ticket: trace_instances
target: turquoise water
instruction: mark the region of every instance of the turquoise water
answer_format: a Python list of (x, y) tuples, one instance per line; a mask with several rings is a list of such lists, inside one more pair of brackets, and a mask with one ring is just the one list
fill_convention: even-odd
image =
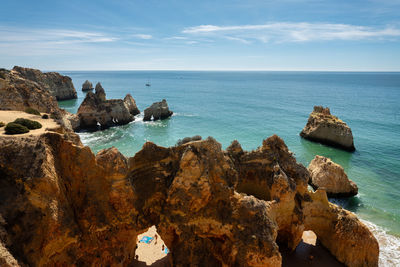
[[(124, 126), (111, 128), (100, 132), (80, 134), (82, 141), (96, 152), (104, 148), (114, 146), (127, 156), (131, 156), (140, 150), (145, 141), (149, 140), (163, 146), (171, 146), (183, 137), (197, 135), (214, 137), (226, 148), (232, 140), (237, 139), (245, 149), (251, 150), (261, 145), (263, 139), (275, 133), (284, 139), (290, 150), (294, 152), (297, 160), (306, 165), (317, 155), (323, 155), (342, 165), (350, 178), (358, 184), (359, 196), (335, 202), (356, 213), (362, 218), (384, 228), (391, 234), (400, 235), (400, 73), (275, 72), (195, 72), (173, 71), (121, 71), (119, 72), (62, 72), (72, 78), (78, 93), (78, 99), (60, 102), (60, 106), (72, 112), (76, 111), (84, 96), (81, 90), (82, 83), (87, 79), (94, 83), (100, 80), (105, 90), (108, 98), (123, 98), (128, 92), (134, 97), (141, 112), (152, 103), (165, 98), (175, 113), (170, 119), (159, 122), (143, 122), (140, 114), (136, 121)], [(301, 139), (299, 133), (305, 125), (314, 105), (329, 106), (332, 113), (346, 122), (352, 128), (357, 152), (351, 153), (328, 147)], [(144, 86), (147, 81), (151, 81), (151, 87)]]

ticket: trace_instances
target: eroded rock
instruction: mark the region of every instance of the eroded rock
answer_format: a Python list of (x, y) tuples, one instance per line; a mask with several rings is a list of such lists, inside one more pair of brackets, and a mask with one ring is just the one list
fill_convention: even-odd
[(124, 99), (116, 99), (106, 100), (106, 95), (104, 90), (100, 83), (98, 83), (95, 89), (95, 93), (91, 92), (88, 92), (84, 100), (79, 107), (77, 114), (79, 116), (80, 122), (79, 128), (92, 130), (105, 129), (117, 125), (124, 125), (134, 120), (134, 116), (140, 113), (132, 96), (128, 94)]
[(282, 261), (277, 245), (294, 249), (300, 241), (303, 230), (312, 230), (333, 255), (348, 266), (377, 266), (379, 249), (376, 240), (366, 227), (352, 214), (328, 202), (325, 192), (319, 191), (312, 193), (307, 190), (309, 175), (305, 167), (298, 163), (279, 137), (273, 136), (265, 140), (260, 148), (251, 152), (243, 151), (237, 141), (227, 151), (223, 151), (220, 144), (212, 138), (167, 148), (147, 142), (134, 157), (127, 159), (114, 148), (104, 150), (95, 155), (76, 138), (66, 134), (48, 133), (38, 137), (0, 139), (0, 214), (4, 221), (4, 246), (17, 262), (31, 266), (81, 265), (128, 266), (135, 256), (136, 236), (155, 224), (159, 234), (171, 252), (171, 264), (178, 266), (280, 266)]
[(86, 80), (82, 85), (82, 91), (89, 91), (94, 89), (93, 85), (90, 81)]
[(18, 72), (19, 76), (37, 83), (42, 86), (46, 90), (47, 90), (58, 100), (62, 100), (75, 99), (77, 98), (77, 94), (70, 77), (61, 75), (56, 72), (50, 72), (44, 73), (40, 71), (40, 70), (15, 66), (12, 71)]
[(170, 111), (167, 103), (165, 99), (164, 99), (160, 102), (156, 102), (154, 103), (149, 107), (144, 110), (144, 116), (143, 120), (145, 121), (156, 120), (162, 120), (170, 117), (173, 113), (174, 112)]
[(300, 135), (302, 137), (309, 140), (314, 141), (351, 151), (355, 151), (352, 132), (348, 125), (344, 122), (335, 116), (331, 115), (330, 111), (328, 107), (324, 108), (321, 106), (314, 106), (314, 110), (310, 115), (308, 121), (306, 125), (301, 132)]
[(349, 179), (341, 166), (330, 159), (322, 156), (317, 155), (310, 163), (308, 167), (309, 172), (311, 177), (310, 182), (314, 189), (323, 188), (327, 193), (328, 197), (349, 197), (357, 195), (358, 191), (358, 187), (354, 182)]

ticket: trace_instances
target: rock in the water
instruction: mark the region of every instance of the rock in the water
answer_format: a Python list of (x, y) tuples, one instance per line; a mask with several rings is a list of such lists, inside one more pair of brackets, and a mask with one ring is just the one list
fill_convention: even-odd
[(24, 78), (32, 81), (37, 83), (50, 92), (57, 100), (61, 100), (76, 99), (77, 97), (77, 93), (73, 85), (72, 81), (70, 77), (61, 75), (56, 72), (50, 72), (44, 73), (39, 70), (35, 69), (19, 67), (20, 66), (15, 66), (12, 71), (18, 72), (20, 76)]
[(82, 91), (89, 91), (94, 89), (93, 86), (93, 85), (90, 81), (86, 80), (82, 85)]
[(202, 140), (202, 137), (198, 135), (191, 137), (186, 137), (182, 139), (179, 139), (177, 142), (178, 147), (180, 145), (181, 145), (191, 142), (195, 141), (199, 141)]
[(349, 266), (377, 266), (379, 250), (377, 241), (365, 225), (353, 214), (329, 202), (324, 191), (309, 192), (307, 188), (309, 174), (306, 168), (297, 162), (282, 140), (277, 135), (266, 139), (261, 147), (251, 152), (243, 151), (238, 142), (233, 143), (228, 151), (223, 151), (220, 144), (212, 138), (167, 148), (147, 142), (134, 157), (127, 159), (114, 148), (102, 150), (95, 156), (89, 148), (82, 145), (77, 136), (54, 133), (49, 133), (36, 137), (0, 139), (0, 240), (4, 245), (2, 255), (25, 266), (129, 266), (134, 258), (137, 236), (154, 225), (170, 251), (171, 266), (281, 266), (283, 261), (277, 245), (294, 249), (300, 241), (304, 230), (312, 230), (322, 242), (338, 260)]
[(310, 115), (307, 123), (303, 130), (301, 131), (300, 136), (306, 139), (341, 148), (350, 151), (355, 151), (352, 132), (348, 125), (344, 122), (335, 116), (331, 115), (330, 111), (328, 107), (324, 108), (321, 106), (314, 106), (314, 110)]
[(80, 106), (77, 113), (80, 119), (80, 123), (79, 128), (82, 129), (94, 130), (105, 129), (113, 126), (126, 124), (134, 120), (134, 116), (140, 113), (132, 96), (128, 94), (124, 99), (116, 99), (106, 100), (106, 95), (104, 90), (100, 83), (98, 83), (95, 89), (95, 93), (91, 92), (88, 92), (84, 100)]
[(171, 116), (172, 116), (173, 112), (169, 110), (169, 108), (166, 100), (164, 99), (160, 102), (156, 102), (154, 103), (149, 107), (144, 110), (144, 116), (143, 120), (145, 121), (156, 120), (160, 120), (165, 119)]
[(358, 187), (354, 182), (349, 179), (341, 166), (330, 159), (322, 156), (317, 155), (310, 163), (308, 167), (311, 176), (310, 183), (314, 189), (323, 188), (327, 193), (328, 197), (349, 197), (357, 195), (358, 191)]

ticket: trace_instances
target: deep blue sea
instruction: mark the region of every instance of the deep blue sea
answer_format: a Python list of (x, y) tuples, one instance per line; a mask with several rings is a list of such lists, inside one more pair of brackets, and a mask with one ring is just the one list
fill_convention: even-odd
[[(170, 119), (156, 122), (143, 122), (140, 114), (134, 122), (127, 125), (92, 133), (80, 133), (82, 142), (96, 152), (104, 148), (115, 146), (126, 156), (133, 156), (148, 140), (162, 146), (172, 146), (180, 139), (187, 136), (200, 135), (204, 138), (211, 135), (225, 148), (236, 138), (244, 149), (251, 150), (261, 145), (263, 139), (275, 134), (283, 138), (290, 150), (294, 152), (297, 160), (307, 166), (315, 155), (323, 155), (342, 165), (350, 178), (358, 184), (359, 196), (344, 200), (331, 200), (354, 212), (370, 226), (379, 240), (381, 248), (381, 264), (386, 266), (400, 264), (400, 89), (400, 73), (346, 72), (267, 72), (147, 71), (103, 71), (91, 72), (75, 71), (65, 72), (61, 74), (70, 76), (78, 93), (78, 99), (59, 102), (60, 106), (71, 112), (76, 112), (85, 95), (81, 90), (82, 83), (87, 79), (94, 83), (101, 82), (108, 98), (123, 98), (128, 92), (132, 95), (141, 111), (156, 101), (160, 101), (165, 98), (174, 114)], [(332, 113), (347, 123), (353, 131), (356, 152), (351, 153), (304, 140), (299, 135), (314, 105), (328, 106)], [(146, 82), (151, 82), (151, 87), (145, 87)]]

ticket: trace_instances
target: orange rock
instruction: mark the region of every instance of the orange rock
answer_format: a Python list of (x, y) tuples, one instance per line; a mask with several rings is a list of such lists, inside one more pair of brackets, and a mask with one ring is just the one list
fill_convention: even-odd
[(234, 143), (227, 151), (223, 151), (220, 144), (212, 138), (200, 141), (192, 141), (179, 146), (164, 148), (148, 142), (134, 157), (127, 159), (115, 148), (105, 149), (94, 155), (88, 147), (84, 147), (75, 134), (47, 133), (36, 137), (0, 139), (0, 214), (3, 219), (0, 223), (0, 262), (14, 259), (19, 265), (40, 266), (63, 266), (67, 265), (84, 266), (128, 266), (134, 259), (138, 235), (155, 225), (161, 238), (171, 252), (171, 265), (181, 266), (189, 264), (203, 266), (281, 266), (282, 258), (278, 248), (283, 245), (293, 250), (300, 241), (304, 230), (312, 230), (337, 259), (349, 266), (377, 266), (379, 249), (376, 240), (366, 227), (351, 213), (328, 202), (325, 192), (319, 191), (312, 193), (307, 190), (309, 174), (306, 168), (297, 162), (282, 140), (277, 135), (266, 139), (261, 147), (251, 152), (243, 151), (238, 143)]

